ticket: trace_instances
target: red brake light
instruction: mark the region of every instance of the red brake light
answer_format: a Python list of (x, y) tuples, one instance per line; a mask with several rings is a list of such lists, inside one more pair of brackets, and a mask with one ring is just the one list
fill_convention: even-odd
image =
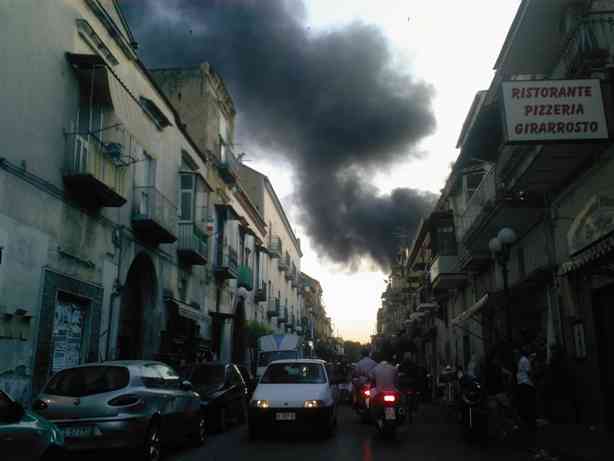
[(36, 400), (33, 404), (32, 407), (35, 411), (40, 411), (44, 410), (48, 408), (48, 404), (45, 402), (39, 399), (40, 400)]
[(131, 406), (140, 403), (141, 401), (140, 397), (133, 395), (128, 394), (126, 395), (119, 396), (112, 399), (108, 402), (108, 405), (113, 406), (121, 407), (126, 406)]
[(392, 402), (392, 403), (396, 401), (396, 396), (392, 394), (388, 394), (390, 395), (384, 395), (384, 401), (387, 402)]
[(370, 396), (370, 389), (365, 389), (363, 392), (364, 395), (368, 397)]

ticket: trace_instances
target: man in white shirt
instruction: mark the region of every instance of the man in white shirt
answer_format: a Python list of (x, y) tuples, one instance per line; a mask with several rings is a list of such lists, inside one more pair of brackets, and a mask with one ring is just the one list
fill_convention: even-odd
[(527, 433), (527, 442), (531, 445), (535, 445), (536, 425), (536, 394), (531, 371), (531, 365), (526, 348), (515, 351), (517, 362), (517, 374), (516, 372), (517, 390), (518, 414), (523, 422)]
[(369, 381), (370, 374), (371, 370), (378, 364), (370, 356), (369, 350), (365, 348), (361, 351), (362, 359), (357, 363), (353, 372), (352, 382), (353, 392), (353, 401), (354, 405), (358, 404), (358, 395), (360, 391), (360, 387)]

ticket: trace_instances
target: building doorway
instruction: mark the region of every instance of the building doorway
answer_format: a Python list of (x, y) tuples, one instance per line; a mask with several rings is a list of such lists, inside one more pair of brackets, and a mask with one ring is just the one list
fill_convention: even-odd
[(614, 337), (611, 333), (614, 329), (614, 284), (611, 284), (597, 290), (593, 294), (593, 305), (599, 367), (602, 392), (605, 400), (605, 407), (606, 423), (610, 431), (614, 431), (614, 397), (611, 391), (614, 387)]
[(245, 363), (245, 357), (247, 344), (246, 337), (246, 329), (245, 306), (244, 300), (241, 298), (238, 302), (235, 312), (233, 324), (232, 351), (232, 359), (233, 363)]
[(146, 347), (146, 338), (152, 324), (153, 314), (157, 301), (157, 279), (154, 266), (149, 256), (141, 252), (135, 259), (130, 267), (122, 293), (119, 321), (117, 358), (121, 360), (144, 359), (146, 355), (145, 351), (150, 349)]

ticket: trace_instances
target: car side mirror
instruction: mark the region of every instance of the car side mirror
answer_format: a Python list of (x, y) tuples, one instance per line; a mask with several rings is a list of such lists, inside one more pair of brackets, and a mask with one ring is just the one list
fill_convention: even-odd
[(187, 380), (185, 380), (181, 382), (180, 388), (185, 391), (191, 391), (193, 390), (193, 386), (191, 382)]

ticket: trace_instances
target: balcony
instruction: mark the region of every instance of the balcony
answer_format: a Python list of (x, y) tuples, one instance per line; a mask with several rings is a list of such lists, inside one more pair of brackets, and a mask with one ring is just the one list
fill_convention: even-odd
[(231, 185), (236, 183), (238, 175), (239, 169), (239, 163), (231, 149), (227, 145), (223, 145), (220, 152), (220, 158), (217, 163), (218, 169), (221, 177), (226, 183)]
[(290, 264), (288, 262), (287, 264), (288, 270), (286, 271), (285, 278), (288, 281), (292, 281), (295, 277), (295, 272), (294, 274)]
[(496, 199), (496, 172), (494, 166), (490, 171), (485, 174), (478, 187), (468, 201), (465, 209), (461, 217), (457, 227), (458, 240), (463, 241), (465, 237), (476, 223), (483, 211), (493, 206)]
[(433, 290), (440, 291), (450, 290), (458, 288), (464, 284), (466, 280), (466, 275), (460, 271), (457, 255), (442, 255), (436, 257), (431, 265), (430, 274)]
[(176, 206), (165, 197), (153, 186), (146, 186), (144, 187), (134, 187), (134, 195), (132, 217), (132, 226), (136, 234), (143, 240), (154, 244), (167, 243), (174, 243), (177, 239), (177, 211)]
[(300, 279), (297, 272), (295, 271), (292, 276), (291, 282), (293, 288), (297, 288), (299, 287)]
[(579, 19), (577, 24), (570, 31), (566, 39), (563, 51), (555, 74), (556, 78), (567, 77), (581, 77), (590, 76), (593, 71), (603, 70), (607, 65), (612, 63), (611, 49), (614, 44), (614, 15), (610, 12), (592, 12)]
[(268, 301), (267, 310), (267, 315), (269, 319), (273, 317), (278, 317), (280, 313), (280, 303), (278, 299), (271, 299)]
[(179, 229), (178, 233), (179, 235), (177, 249), (178, 257), (186, 263), (190, 265), (206, 265), (208, 256), (208, 239), (205, 233), (203, 233), (194, 223), (179, 223), (178, 228)]
[(249, 291), (253, 291), (253, 271), (249, 266), (245, 265), (240, 265), (238, 273), (238, 286), (244, 288)]
[(256, 303), (263, 302), (267, 300), (267, 289), (266, 284), (263, 280), (260, 287), (256, 289), (255, 297), (255, 301)]
[(92, 135), (66, 134), (66, 166), (63, 172), (64, 183), (75, 199), (88, 208), (109, 207), (120, 207), (125, 204), (127, 195), (126, 185), (127, 167), (119, 162), (120, 144), (104, 144)]
[(216, 263), (214, 267), (214, 271), (217, 277), (224, 280), (227, 279), (237, 279), (239, 275), (238, 270), (238, 264), (237, 251), (233, 248), (227, 245), (219, 247), (217, 254)]
[(278, 268), (280, 272), (284, 272), (288, 271), (289, 273), (289, 265), (287, 259), (281, 258), (280, 258), (278, 262)]
[(272, 258), (281, 258), (282, 256), (282, 242), (280, 237), (272, 237), (270, 241), (269, 248), (269, 254), (270, 254)]

